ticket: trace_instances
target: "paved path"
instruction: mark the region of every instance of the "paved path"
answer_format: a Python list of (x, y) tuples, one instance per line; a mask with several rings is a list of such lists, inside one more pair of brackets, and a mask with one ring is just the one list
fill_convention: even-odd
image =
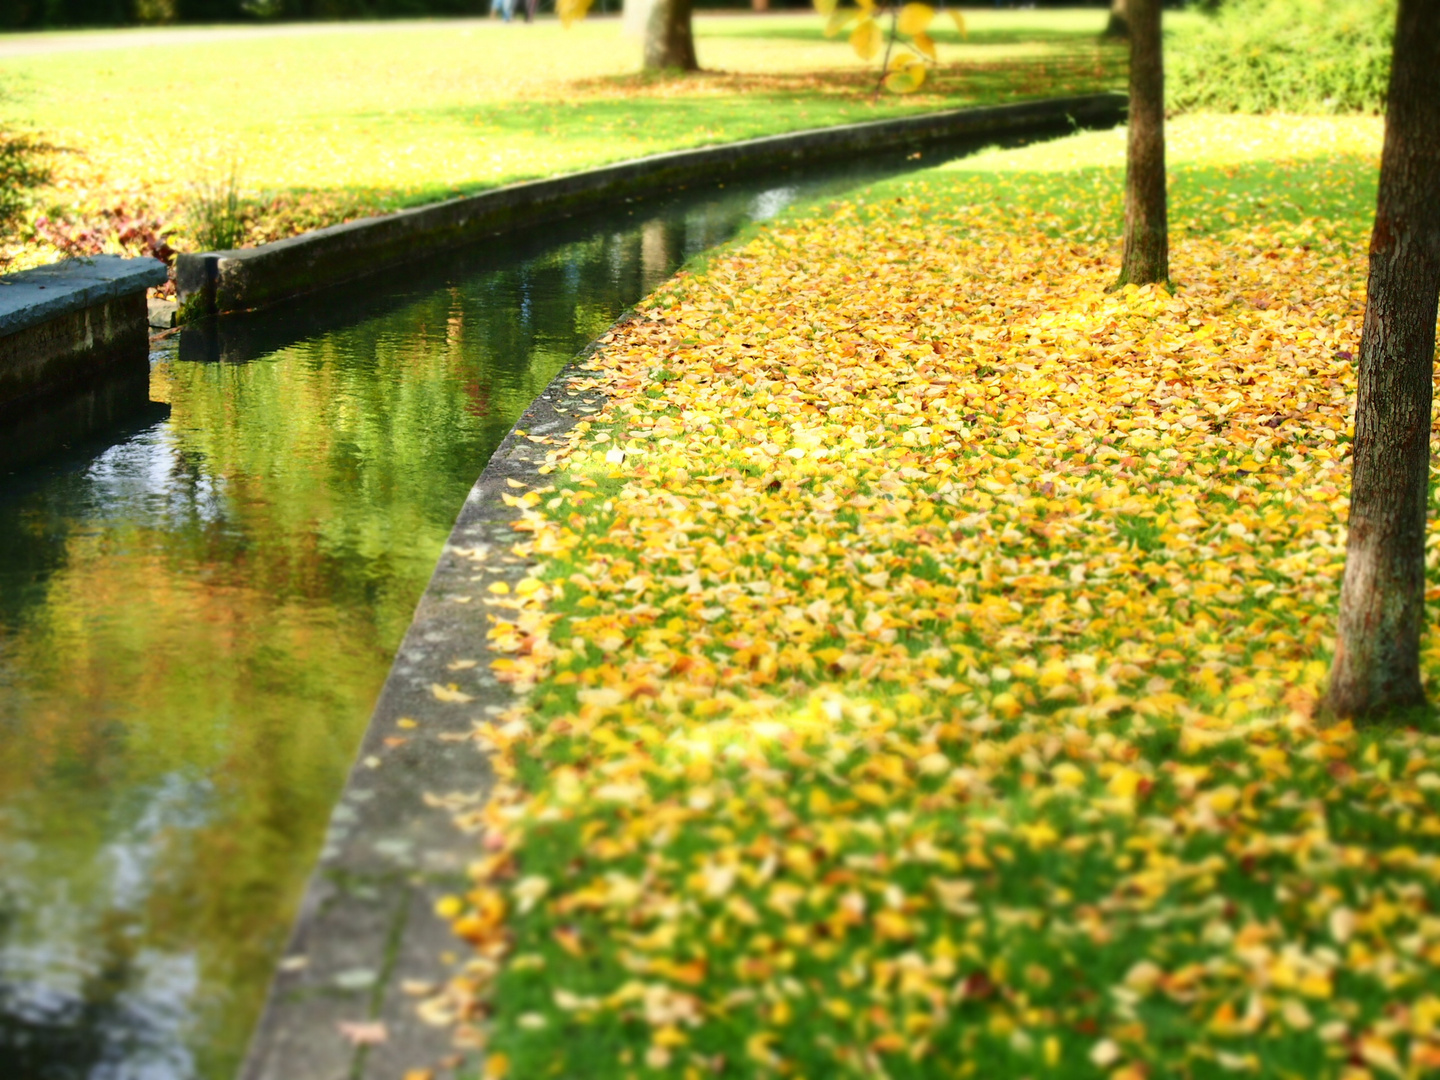
[(106, 30), (17, 33), (0, 35), (0, 58), (67, 52), (163, 47), (263, 37), (332, 34), (402, 33), (410, 31), (433, 29), (442, 24), (447, 28), (469, 28), (492, 25), (485, 17), (443, 20), (427, 19), (406, 20), (169, 27), (149, 27)]

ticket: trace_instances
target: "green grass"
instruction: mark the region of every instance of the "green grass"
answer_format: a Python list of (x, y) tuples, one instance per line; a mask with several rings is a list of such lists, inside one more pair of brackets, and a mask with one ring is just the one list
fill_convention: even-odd
[[(1272, 228), (1324, 228), (1352, 245), (1366, 242), (1373, 219), (1383, 121), (1375, 117), (1198, 116), (1173, 117), (1167, 126), (1167, 159), (1170, 172), (1170, 228), (1173, 237), (1216, 235), (1260, 220)], [(1086, 133), (1057, 143), (1041, 143), (1016, 151), (991, 151), (950, 163), (938, 170), (988, 190), (1049, 221), (1052, 232), (1092, 239), (1118, 237), (1123, 203), (1124, 129)]]
[[(594, 424), (610, 436), (582, 466), (556, 471), (555, 517), (585, 539), (572, 550), (561, 540), (538, 572), (560, 592), (545, 609), (564, 620), (549, 629), (554, 643), (572, 643), (586, 617), (628, 610), (633, 640), (597, 661), (587, 645), (557, 654), (554, 673), (536, 687), (528, 720), (536, 737), (514, 755), (517, 780), (535, 795), (536, 810), (516, 848), (518, 880), (548, 883), (550, 908), (521, 909), (511, 917), (514, 955), (495, 988), (491, 1049), (509, 1056), (512, 1076), (612, 1078), (738, 1076), (1024, 1077), (1094, 1078), (1147, 1076), (1217, 1078), (1236, 1066), (1249, 1075), (1279, 1078), (1360, 1076), (1345, 1070), (1346, 1046), (1327, 1047), (1312, 1031), (1309, 1009), (1328, 1016), (1331, 991), (1305, 991), (1311, 1002), (1258, 1030), (1236, 1029), (1209, 1000), (1197, 1005), (1182, 987), (1172, 995), (1151, 993), (1136, 962), (1144, 958), (1171, 973), (1208, 964), (1206, 978), (1234, 978), (1223, 936), (1250, 926), (1323, 953), (1350, 933), (1326, 928), (1312, 890), (1333, 890), (1356, 906), (1407, 888), (1433, 904), (1434, 886), (1356, 859), (1339, 869), (1286, 859), (1279, 846), (1306, 827), (1304, 814), (1326, 822), (1335, 843), (1368, 852), (1435, 850), (1434, 837), (1378, 808), (1402, 768), (1414, 774), (1438, 745), (1395, 727), (1370, 730), (1355, 740), (1349, 758), (1360, 768), (1378, 769), (1361, 784), (1344, 785), (1320, 755), (1289, 752), (1307, 743), (1256, 724), (1246, 751), (1238, 740), (1207, 748), (1185, 747), (1186, 724), (1117, 712), (1093, 722), (1102, 739), (1131, 739), (1140, 760), (1155, 763), (1157, 782), (1144, 816), (1107, 822), (1099, 783), (1086, 790), (1094, 804), (1046, 802), (1031, 772), (1044, 772), (1037, 759), (998, 772), (994, 791), (948, 802), (921, 778), (913, 783), (926, 797), (908, 801), (913, 774), (895, 780), (892, 814), (851, 801), (840, 806), (807, 804), (800, 777), (822, 776), (842, 798), (869, 767), (902, 744), (903, 724), (868, 737), (837, 722), (827, 730), (828, 746), (798, 721), (766, 758), (737, 734), (714, 735), (714, 746), (745, 752), (715, 754), (714, 775), (726, 777), (713, 813), (689, 797), (713, 782), (709, 766), (685, 773), (685, 749), (706, 738), (704, 716), (727, 718), (739, 733), (755, 717), (790, 724), (804, 712), (810, 687), (831, 685), (841, 693), (861, 694), (887, 722), (905, 714), (904, 699), (926, 691), (883, 675), (847, 683), (837, 670), (819, 667), (775, 691), (780, 698), (747, 714), (732, 700), (699, 696), (651, 708), (649, 692), (663, 696), (685, 679), (678, 664), (667, 673), (657, 659), (655, 686), (634, 694), (594, 727), (580, 724), (579, 687), (618, 686), (645, 670), (646, 650), (681, 622), (687, 600), (645, 591), (646, 610), (628, 593), (610, 609), (603, 597), (631, 588), (618, 584), (634, 570), (669, 582), (667, 556), (651, 546), (638, 564), (626, 561), (626, 545), (645, 532), (638, 514), (623, 515), (614, 470), (600, 464), (604, 447), (620, 445), (626, 424)], [(1178, 250), (1192, 237), (1235, 270), (1234, 292), (1221, 304), (1242, 313), (1265, 309), (1278, 321), (1266, 258), (1311, 245), (1354, 269), (1351, 279), (1361, 281), (1361, 252), (1372, 221), (1380, 124), (1371, 118), (1302, 119), (1183, 117), (1171, 124), (1173, 225)], [(1116, 252), (1121, 225), (1123, 140), (1115, 133), (1091, 133), (1015, 151), (996, 151), (870, 186), (832, 204), (828, 199), (795, 206), (780, 218), (736, 242), (743, 246), (762, 231), (787, 250), (804, 250), (818, 268), (826, 256), (826, 222), (862, 220), (876, 247), (875, 265), (897, 261), (893, 238), (917, 217), (949, 224), (961, 252), (960, 231), (987, 220), (990, 244), (1025, 249), (1024, 237), (1034, 225), (1064, 239), (1071, 255), (1098, 263)], [(1246, 627), (1281, 618), (1303, 643), (1287, 654), (1286, 686), (1319, 686), (1327, 649), (1315, 627), (1332, 625), (1327, 599), (1309, 598), (1298, 616), (1260, 592), (1242, 597), (1225, 621), (1205, 623), (1202, 644), (1179, 644), (1134, 680), (1158, 679), (1190, 707), (1232, 719), (1247, 714), (1239, 694), (1226, 697), (1217, 670), (1234, 686), (1250, 687), (1275, 661), (1245, 654), (1262, 646), (1261, 634)], [(714, 568), (734, 582), (765, 580), (777, 564), (794, 565), (782, 503), (762, 506), (780, 520), (729, 512), (751, 504), (736, 496), (741, 468), (721, 482), (716, 457), (705, 457), (706, 469), (676, 474), (669, 452), (700, 460), (700, 444), (719, 442), (691, 423), (671, 451), (647, 441), (643, 468), (626, 480), (635, 503), (647, 486), (661, 484), (678, 500), (667, 528), (685, 521), (685, 551), (705, 567), (702, 538), (720, 535), (738, 566)], [(1129, 494), (1160, 499), (1136, 514), (1118, 502), (1098, 509), (1096, 521), (1111, 520), (1120, 560), (1106, 611), (1120, 611), (1119, 596), (1145, 596), (1144, 577), (1160, 580), (1160, 564), (1177, 555), (1170, 519), (1168, 499), (1185, 491), (1168, 481), (1137, 483)], [(1243, 857), (1237, 832), (1176, 826), (1189, 799), (1162, 779), (1173, 765), (1204, 767), (1217, 785), (1233, 777), (1256, 801), (1243, 827), (1276, 839), (1274, 850), (1260, 845)], [(1006, 633), (973, 631), (961, 644), (939, 619), (907, 640), (912, 659), (950, 632), (951, 648), (970, 652), (954, 664), (953, 677), (979, 679), (989, 660), (1040, 662), (1043, 655), (1104, 653), (1098, 636), (1061, 645), (1006, 644)], [(1419, 979), (1385, 990), (1360, 969), (1368, 954), (1353, 948), (1335, 967), (1335, 1011), (1362, 1032), (1382, 1029), (1388, 1011), (1431, 998)], [(725, 284), (707, 292), (694, 276), (666, 285), (652, 301), (656, 313), (723, 312), (745, 303), (765, 287), (753, 265), (736, 273), (733, 248), (709, 256)], [(1016, 361), (1010, 377), (1020, 379), (1043, 348), (1025, 352), (1024, 337), (1068, 316), (1082, 332), (1103, 335), (1114, 313), (1066, 311), (1063, 300), (1018, 283), (1013, 291), (1016, 334), (1002, 348)], [(1064, 740), (1086, 738), (1077, 727), (1047, 726), (1058, 714), (1049, 702), (1036, 705), (1012, 728), (984, 717), (990, 728), (971, 758), (952, 750), (952, 762), (985, 766), (1008, 744), (1014, 756), (1053, 737), (1054, 762), (1065, 762)], [(891, 902), (883, 883), (931, 928), (908, 939), (887, 941), (877, 921), (848, 931), (823, 923), (840, 890), (873, 872), (866, 914)], [(1195, 528), (1211, 528), (1245, 514), (1265, 485), (1222, 453), (1200, 475), (1217, 477), (1190, 490), (1203, 500)], [(631, 742), (641, 749), (633, 775), (654, 802), (616, 803), (558, 794), (554, 778), (565, 764), (580, 793), (593, 776), (630, 778), (618, 766)], [(787, 367), (778, 354), (797, 338), (782, 320), (778, 349), (756, 354), (757, 390), (786, 386), (773, 405), (799, 417), (801, 366)], [(1136, 871), (1134, 893), (1120, 883), (1173, 827), (1184, 837), (1175, 863), (1146, 863), (1163, 882), (1164, 901), (1131, 909), (1143, 873)], [(859, 1052), (894, 1019), (923, 1018), (928, 1002), (941, 1002), (934, 1031), (917, 1026), (899, 1043), (862, 1059)], [(765, 338), (766, 318), (751, 299), (754, 324), (727, 323), (710, 358), (742, 367), (733, 343)], [(930, 986), (907, 989), (894, 972), (947, 960), (952, 949), (966, 955), (927, 1003)], [(947, 914), (926, 899), (939, 878), (964, 876), (975, 885), (970, 911)], [(1248, 561), (1270, 590), (1285, 586), (1285, 572), (1274, 565), (1281, 546), (1268, 559), (1227, 552), (1202, 568), (1227, 573)], [(960, 868), (964, 837), (993, 844), (1006, 835), (1021, 838), (1049, 821), (1056, 835), (996, 846), (996, 863)], [(878, 515), (857, 515), (842, 503), (834, 512), (846, 551), (861, 548)], [(804, 903), (725, 907), (720, 898), (733, 889), (752, 898), (765, 898), (774, 882), (800, 888)], [(920, 485), (892, 483), (884, 497), (895, 499), (893, 513), (928, 521), (929, 501), (917, 494)], [(694, 868), (729, 865), (720, 857), (738, 851), (741, 884), (725, 885), (710, 897)], [(975, 582), (974, 572), (916, 555), (909, 569), (917, 578)], [(980, 562), (1016, 553), (1023, 568), (1044, 565), (1025, 560), (1040, 550), (1035, 540), (1016, 533), (1007, 549), (985, 547), (973, 557)], [(677, 991), (703, 1001), (694, 1018), (667, 1025), (662, 1009)], [(965, 705), (937, 700), (916, 730), (967, 716)], [(1112, 1031), (1139, 1068), (1119, 1069), (1097, 1052)], [(954, 529), (972, 508), (994, 509), (977, 484), (962, 485), (975, 506), (938, 514)], [(708, 638), (721, 664), (737, 646), (725, 638), (745, 620), (739, 614)], [(639, 883), (640, 900), (596, 901), (606, 882)], [(911, 828), (939, 853), (933, 859), (907, 858), (903, 838)], [(1283, 985), (1261, 985), (1251, 1000), (1262, 1000), (1272, 1018), (1281, 1011)], [(958, 358), (931, 387), (935, 390), (972, 377)], [(961, 288), (952, 296), (930, 290), (918, 304), (974, 304)], [(776, 489), (820, 478), (772, 466)], [(1292, 279), (1294, 311), (1325, 302)], [(798, 513), (810, 535), (825, 535), (829, 515)], [(1179, 865), (1197, 866), (1212, 859), (1214, 875), (1195, 881), (1178, 872)], [(850, 583), (830, 565), (824, 595), (843, 594)], [(816, 657), (845, 642), (819, 636), (807, 646)], [(658, 370), (648, 401), (660, 397), (675, 373)], [(1335, 317), (1355, 318), (1354, 296), (1335, 300)], [(1189, 584), (1215, 581), (1182, 556)], [(854, 1047), (851, 1072), (837, 1067), (835, 1048)], [(1278, 528), (1302, 511), (1276, 503)], [(1035, 493), (1046, 486), (1015, 497), (1014, 507), (1044, 503)], [(1244, 373), (1269, 379), (1285, 369), (1267, 364)], [(663, 966), (677, 959), (700, 963), (699, 974)], [(771, 1047), (750, 1041), (764, 1035), (784, 1064), (766, 1064)], [(680, 500), (694, 494), (692, 475), (707, 487), (693, 505)], [(656, 1054), (661, 1031), (674, 1039), (672, 1052)], [(863, 402), (883, 414), (879, 388)], [(1246, 755), (1270, 762), (1258, 777)], [(851, 387), (866, 374), (859, 363), (847, 376)], [(898, 543), (890, 533), (884, 553), (893, 558)], [(824, 864), (820, 872), (805, 870), (811, 856)], [(678, 649), (696, 656), (701, 648), (688, 641)], [(1174, 644), (1177, 634), (1161, 633), (1156, 642)], [(897, 323), (911, 316), (901, 309), (888, 317)], [(1079, 1004), (1060, 1022), (1067, 999)], [(900, 326), (876, 327), (877, 333), (899, 333)], [(575, 485), (602, 484), (576, 496)], [(845, 841), (825, 839), (831, 825)], [(1249, 991), (1234, 998), (1242, 1013)], [(988, 381), (997, 373), (982, 369), (974, 373)], [(1108, 835), (1100, 848), (1085, 838)], [(987, 758), (978, 752), (982, 741), (994, 752)], [(1023, 578), (1014, 576), (1003, 588), (1018, 587)], [(764, 241), (745, 250), (752, 260)], [(684, 340), (672, 347), (685, 360)], [(1065, 592), (1059, 574), (1053, 591)], [(1325, 498), (1317, 487), (1306, 497)], [(680, 936), (663, 938), (667, 926)], [(711, 376), (695, 373), (697, 385)]]
[(939, 108), (1113, 88), (1123, 85), (1124, 50), (1097, 43), (1102, 11), (1059, 12), (973, 12), (968, 43), (952, 27), (937, 30), (941, 65), (921, 95), (872, 99), (876, 65), (861, 63), (844, 40), (824, 39), (818, 15), (698, 17), (696, 24), (703, 75), (660, 79), (639, 75), (639, 43), (624, 36), (619, 20), (591, 20), (567, 31), (551, 20), (528, 26), (478, 21), (319, 26), (271, 34), (245, 33), (207, 41), (193, 29), (0, 38), (0, 55), (44, 41), (121, 42), (123, 47), (9, 55), (4, 66), (10, 114), (76, 151), (60, 160), (61, 180), (41, 207), (52, 215), (86, 221), (117, 205), (176, 221), (197, 178), (211, 180), (236, 162), (249, 198), (269, 209), (252, 215), (252, 241), (360, 214), (676, 148)]

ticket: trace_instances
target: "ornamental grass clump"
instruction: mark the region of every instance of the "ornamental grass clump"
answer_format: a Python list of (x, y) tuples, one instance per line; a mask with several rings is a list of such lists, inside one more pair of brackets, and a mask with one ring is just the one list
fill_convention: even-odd
[(201, 176), (192, 182), (184, 202), (184, 216), (188, 233), (199, 251), (222, 251), (240, 247), (244, 239), (248, 206), (241, 193), (238, 164), (232, 164), (224, 174)]

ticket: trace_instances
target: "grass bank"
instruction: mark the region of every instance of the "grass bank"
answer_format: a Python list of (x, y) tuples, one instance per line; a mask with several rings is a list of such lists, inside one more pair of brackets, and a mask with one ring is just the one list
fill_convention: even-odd
[[(1343, 558), (1353, 377), (1380, 129), (1378, 120), (1195, 118), (1174, 122), (1174, 297), (1148, 288), (1106, 293), (1116, 275), (1121, 179), (1115, 133), (979, 157), (796, 211), (659, 290), (594, 359), (592, 378), (609, 402), (554, 450), (546, 486), (519, 493), (518, 549), (536, 564), (518, 590), (492, 589), (494, 672), (528, 693), (524, 706), (476, 725), (504, 780), (477, 847), (473, 890), (442, 905), (477, 956), (450, 1005), (492, 1010), (490, 1075), (581, 1077), (1316, 1077), (1421, 1076), (1440, 1066), (1440, 740), (1431, 729), (1317, 727)], [(1426, 679), (1440, 675), (1440, 641), (1424, 644)]]
[[(1123, 50), (1097, 43), (1103, 12), (1050, 12), (973, 12), (970, 39), (963, 43), (953, 28), (938, 31), (941, 64), (925, 94), (871, 101), (874, 76), (843, 42), (823, 38), (818, 16), (701, 16), (695, 21), (704, 74), (679, 79), (639, 76), (639, 46), (614, 19), (595, 19), (566, 30), (552, 20), (529, 25), (477, 21), (321, 26), (273, 34), (175, 29), (175, 48), (157, 31), (54, 36), (57, 52), (19, 52), (7, 59), (8, 110), (77, 152), (60, 157), (60, 178), (36, 209), (49, 222), (28, 235), (27, 258), (50, 258), (58, 246), (136, 247), (164, 233), (176, 248), (194, 247), (194, 230), (183, 211), (198, 187), (224, 187), (233, 171), (247, 200), (246, 233), (252, 243), (351, 217), (659, 151), (930, 109), (1113, 88), (1123, 84)], [(35, 39), (0, 36), (0, 47), (36, 49)]]

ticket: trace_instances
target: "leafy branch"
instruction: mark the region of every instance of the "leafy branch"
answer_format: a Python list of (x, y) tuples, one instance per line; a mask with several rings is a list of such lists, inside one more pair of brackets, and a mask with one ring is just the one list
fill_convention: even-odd
[[(815, 9), (826, 18), (825, 35), (834, 38), (854, 24), (849, 33), (849, 42), (861, 60), (872, 60), (883, 51), (881, 70), (875, 92), (877, 96), (882, 88), (900, 94), (916, 92), (925, 82), (928, 63), (937, 62), (937, 48), (928, 31), (937, 11), (926, 3), (910, 2), (900, 5), (868, 0), (857, 0), (854, 7), (840, 7), (840, 0), (814, 0)], [(964, 19), (959, 11), (951, 9), (950, 13), (963, 38), (966, 34)], [(881, 26), (887, 13), (890, 17), (888, 34)]]

